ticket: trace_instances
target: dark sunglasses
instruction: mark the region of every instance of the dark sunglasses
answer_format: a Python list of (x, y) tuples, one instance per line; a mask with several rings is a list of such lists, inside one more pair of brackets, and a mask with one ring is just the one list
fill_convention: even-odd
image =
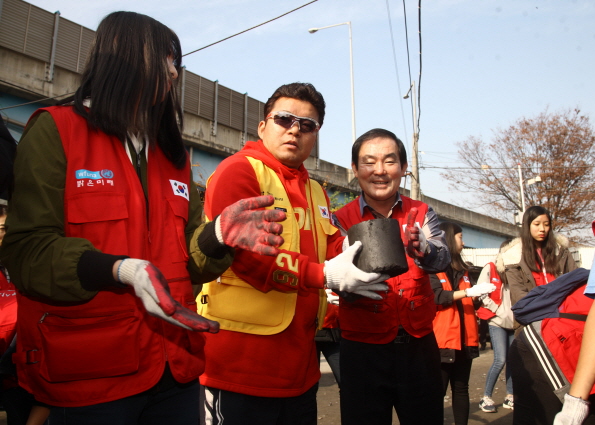
[(310, 133), (316, 131), (320, 128), (320, 124), (312, 118), (300, 117), (285, 111), (278, 111), (274, 112), (271, 112), (265, 119), (273, 118), (274, 123), (286, 129), (291, 129), (296, 122), (298, 125), (298, 129), (303, 133)]

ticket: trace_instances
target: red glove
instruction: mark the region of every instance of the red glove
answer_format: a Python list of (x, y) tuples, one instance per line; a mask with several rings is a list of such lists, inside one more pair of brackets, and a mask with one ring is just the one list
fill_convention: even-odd
[(263, 196), (243, 199), (225, 208), (217, 220), (217, 230), (219, 238), (219, 225), (220, 227), (220, 235), (226, 245), (247, 250), (264, 255), (277, 256), (280, 252), (278, 248), (284, 241), (280, 235), (284, 227), (278, 222), (286, 220), (286, 213), (280, 210), (255, 210), (273, 205), (274, 199), (273, 195)]
[(413, 207), (410, 211), (407, 218), (407, 224), (405, 230), (405, 239), (406, 251), (409, 256), (414, 259), (417, 258), (423, 258), (425, 255), (425, 237), (420, 233), (420, 229), (415, 224), (415, 219), (418, 212), (417, 208)]
[(156, 267), (148, 261), (136, 259), (123, 259), (118, 268), (117, 275), (119, 281), (133, 287), (136, 295), (142, 302), (148, 313), (175, 325), (190, 330), (217, 333), (219, 329), (219, 323), (211, 321), (184, 307), (171, 296), (166, 279)]

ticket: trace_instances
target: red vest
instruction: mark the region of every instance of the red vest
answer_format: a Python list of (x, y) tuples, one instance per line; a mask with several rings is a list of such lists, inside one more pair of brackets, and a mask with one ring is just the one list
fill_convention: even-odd
[[(131, 288), (114, 288), (101, 291), (90, 301), (66, 305), (53, 304), (23, 295), (19, 295), (18, 336), (17, 352), (13, 357), (17, 366), (20, 384), (42, 402), (65, 407), (90, 405), (120, 399), (149, 389), (160, 380), (167, 360), (175, 380), (182, 383), (193, 381), (204, 371), (204, 338), (201, 333), (190, 332), (148, 315)], [(158, 267), (167, 279), (173, 297), (189, 309), (197, 311), (187, 268), (188, 257), (185, 235), (189, 207), (188, 194), (190, 173), (189, 164), (181, 170), (174, 167), (159, 148), (149, 149), (147, 177), (149, 190), (149, 212), (141, 184), (122, 143), (116, 138), (88, 128), (85, 119), (74, 113), (71, 107), (52, 107), (43, 109), (51, 113), (60, 134), (67, 162), (64, 196), (64, 231), (66, 237), (87, 239), (103, 253), (146, 259)]]
[[(461, 321), (459, 311), (454, 300), (451, 306), (439, 306), (434, 321), (434, 332), (440, 349), (462, 350), (461, 337)], [(478, 325), (472, 298), (466, 297), (461, 299), (463, 307), (465, 334), (465, 346), (469, 347), (474, 346), (478, 346)], [(438, 273), (437, 276), (442, 284), (444, 290), (452, 291), (452, 285), (445, 273)], [(459, 290), (463, 290), (471, 287), (467, 272), (459, 282)]]
[[(499, 275), (495, 264), (491, 262), (487, 264), (489, 264), (490, 268), (490, 283), (494, 284), (497, 288), (493, 292), (488, 295), (495, 303), (498, 307), (502, 301), (502, 282)], [(477, 311), (477, 315), (480, 319), (487, 320), (491, 318), (497, 316), (492, 311), (482, 306)]]
[[(584, 332), (585, 322), (580, 320), (575, 320), (567, 318), (547, 318), (542, 321), (541, 333), (543, 339), (558, 365), (570, 383), (572, 383), (579, 355)], [(559, 307), (560, 313), (574, 314), (587, 316), (594, 300), (584, 295), (585, 285), (581, 285), (568, 296)], [(590, 394), (595, 394), (595, 384), (591, 390)]]
[[(367, 298), (361, 298), (353, 302), (340, 301), (339, 319), (343, 337), (350, 340), (378, 344), (385, 344), (391, 342), (396, 336), (400, 324), (410, 334), (418, 338), (429, 334), (432, 330), (432, 321), (435, 315), (436, 309), (433, 292), (430, 285), (429, 275), (415, 264), (414, 260), (407, 256), (409, 271), (404, 274), (388, 280), (389, 290), (387, 294), (381, 293), (383, 300), (378, 301)], [(360, 215), (359, 197), (334, 213), (345, 230), (356, 224), (375, 218), (368, 209), (364, 209), (364, 217)], [(416, 222), (423, 224), (428, 208), (427, 204), (401, 196), (402, 208), (394, 207), (391, 218), (397, 219), (400, 223), (401, 237), (404, 238), (403, 226), (406, 222), (406, 216), (413, 207), (417, 207), (418, 211)]]

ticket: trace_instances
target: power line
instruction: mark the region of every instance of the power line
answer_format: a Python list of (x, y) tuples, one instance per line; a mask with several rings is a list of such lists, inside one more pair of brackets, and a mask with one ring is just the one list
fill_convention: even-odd
[(395, 45), (392, 27), (391, 17), (389, 4), (389, 0), (386, 0), (387, 13), (390, 32), (393, 57), (397, 82), (399, 97), (398, 95), (401, 112), (403, 123), (403, 127), (405, 135), (405, 139), (408, 139), (408, 136), (406, 128), (405, 116), (404, 115), (403, 100), (401, 94), (400, 81), (397, 63)]
[[(313, 0), (309, 2), (277, 17), (247, 29), (240, 32), (224, 38), (220, 40), (203, 47), (182, 55), (184, 57), (202, 50), (222, 42), (249, 31), (259, 27), (276, 20), (311, 4), (319, 0)], [(42, 98), (38, 100), (21, 104), (0, 108), (0, 111), (27, 105), (47, 100), (53, 100), (62, 97), (72, 95), (74, 94), (74, 92), (70, 93), (59, 95), (52, 97)], [(21, 88), (16, 85), (2, 80), (2, 82), (8, 84)], [(33, 91), (30, 92), (34, 93)]]
[(307, 3), (292, 10), (267, 21), (232, 35), (203, 47), (182, 55), (182, 57), (187, 56), (222, 42), (242, 34), (251, 30), (259, 27), (276, 20), (309, 5), (319, 0), (314, 0)]
[[(424, 166), (419, 168), (430, 169), (458, 170), (483, 170), (487, 171), (492, 170), (510, 170), (512, 169), (517, 170), (519, 166), (505, 167), (494, 167), (490, 166), (490, 167), (486, 169), (481, 167), (457, 167), (435, 166)], [(568, 166), (552, 166), (548, 165), (547, 168), (550, 169), (566, 169), (589, 168), (595, 168), (595, 166), (574, 166), (576, 165)], [(521, 167), (522, 170), (531, 170), (533, 167)]]
[[(411, 71), (410, 55), (409, 48), (408, 33), (407, 16), (406, 9), (405, 0), (403, 0), (404, 21), (405, 27), (405, 34), (407, 53), (408, 75), (409, 73), (409, 86), (410, 88), (412, 84)], [(413, 123), (414, 125), (414, 130), (413, 130), (415, 133), (415, 119), (413, 109), (413, 104), (412, 107), (412, 117), (414, 121)]]
[(419, 48), (419, 74), (418, 89), (417, 93), (418, 97), (417, 108), (417, 132), (419, 138), (420, 126), (419, 126), (421, 111), (420, 103), (421, 97), (421, 88), (422, 66), (422, 46), (421, 23), (421, 0), (419, 0), (418, 5), (418, 26)]

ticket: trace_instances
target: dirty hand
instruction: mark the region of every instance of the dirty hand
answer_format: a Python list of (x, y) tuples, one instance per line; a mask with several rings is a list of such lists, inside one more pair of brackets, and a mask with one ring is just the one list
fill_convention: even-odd
[(335, 294), (334, 294), (332, 290), (327, 288), (325, 290), (327, 297), (327, 302), (328, 304), (339, 305), (339, 296)]
[(219, 323), (211, 321), (184, 307), (171, 296), (166, 279), (158, 269), (148, 261), (128, 258), (120, 261), (117, 270), (117, 280), (133, 287), (136, 295), (142, 302), (148, 313), (184, 329), (214, 333), (219, 332)]
[(422, 258), (426, 255), (427, 243), (424, 233), (416, 226), (415, 221), (418, 212), (417, 208), (412, 208), (409, 213), (407, 218), (407, 222), (405, 230), (405, 241), (406, 251), (409, 256), (414, 259), (418, 258)]
[(270, 195), (243, 199), (225, 208), (217, 219), (216, 226), (216, 231), (219, 241), (231, 247), (244, 249), (263, 255), (276, 256), (280, 252), (278, 248), (284, 241), (280, 235), (284, 228), (279, 222), (286, 219), (286, 213), (280, 210), (257, 210), (274, 204), (274, 197)]
[(555, 417), (553, 425), (581, 425), (589, 413), (589, 402), (577, 397), (574, 397), (568, 394), (565, 394), (563, 408)]
[(465, 293), (467, 297), (477, 297), (485, 294), (489, 294), (495, 290), (496, 290), (496, 286), (494, 284), (487, 282), (483, 282), (469, 288), (465, 289)]
[(361, 241), (356, 241), (353, 245), (333, 259), (325, 261), (324, 271), (326, 287), (335, 291), (356, 292), (360, 295), (377, 300), (381, 300), (382, 296), (371, 291), (384, 291), (388, 290), (388, 285), (380, 283), (388, 279), (389, 275), (382, 275), (378, 273), (367, 273), (357, 268), (353, 263), (353, 259), (362, 246)]

